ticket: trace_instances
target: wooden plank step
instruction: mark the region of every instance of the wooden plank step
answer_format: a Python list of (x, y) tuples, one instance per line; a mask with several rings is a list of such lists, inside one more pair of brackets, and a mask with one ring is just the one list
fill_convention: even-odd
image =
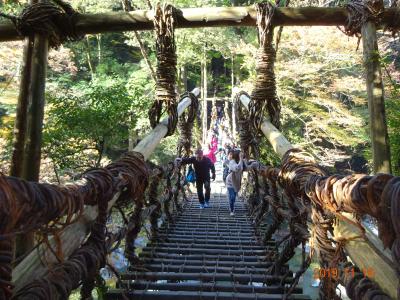
[[(122, 294), (123, 290), (111, 290), (107, 295), (107, 299), (138, 299), (145, 300), (149, 299), (176, 300), (189, 300), (187, 299), (195, 300), (199, 299), (200, 300), (230, 300), (234, 299), (239, 300), (282, 300), (283, 296), (282, 294), (264, 294), (258, 293), (250, 294), (246, 293), (228, 292), (208, 292), (200, 291), (196, 292), (188, 291), (143, 291), (139, 290), (131, 291), (124, 293), (126, 298), (123, 298)], [(287, 298), (289, 299), (298, 300), (310, 300), (310, 297), (305, 295), (294, 294)]]
[[(141, 261), (146, 264), (150, 264), (157, 263), (155, 264), (175, 265), (179, 265), (183, 264), (194, 266), (213, 266), (230, 267), (234, 266), (235, 267), (253, 267), (255, 266), (261, 268), (267, 268), (273, 264), (273, 262), (251, 262), (228, 260), (204, 260), (188, 259), (184, 257), (177, 256), (175, 259), (163, 258), (141, 258)], [(283, 265), (286, 266), (288, 265)]]
[(227, 255), (220, 255), (222, 254), (214, 255), (208, 255), (203, 253), (197, 254), (187, 254), (183, 255), (174, 253), (170, 253), (154, 252), (148, 251), (150, 252), (141, 252), (138, 257), (156, 258), (160, 258), (181, 259), (208, 260), (236, 261), (253, 262), (253, 263), (260, 262), (264, 262), (265, 256), (259, 256), (251, 255), (253, 256)]
[[(246, 274), (212, 273), (186, 273), (164, 272), (128, 272), (120, 275), (121, 280), (136, 280), (140, 279), (157, 281), (158, 280), (172, 280), (185, 281), (189, 280), (210, 281), (216, 282), (217, 281), (226, 281), (244, 283), (255, 282), (271, 284), (276, 284), (280, 283), (283, 278), (282, 276), (271, 275), (255, 274)], [(293, 278), (288, 276), (284, 281), (284, 283), (293, 283)]]
[[(134, 290), (159, 290), (182, 291), (188, 291), (231, 292), (254, 293), (277, 294), (284, 294), (284, 288), (278, 285), (264, 286), (258, 286), (239, 284), (227, 283), (221, 282), (211, 283), (191, 282), (169, 283), (160, 283), (145, 281), (136, 281), (132, 283), (129, 281), (129, 287)], [(293, 291), (294, 294), (298, 294), (302, 292), (302, 288), (296, 287)], [(116, 292), (119, 290), (112, 290), (111, 292)]]
[(252, 230), (256, 229), (250, 224), (226, 223), (219, 223), (199, 222), (174, 222), (172, 227), (189, 228), (218, 228), (231, 229), (229, 228), (236, 229), (241, 228), (245, 230)]
[[(241, 240), (239, 239), (216, 239), (194, 238), (178, 238), (170, 237), (167, 235), (161, 235), (163, 236), (158, 236), (158, 241), (174, 243), (187, 243), (204, 244), (227, 245), (236, 245), (259, 246), (260, 244), (256, 241), (252, 239)], [(276, 244), (275, 242), (269, 241), (267, 243), (268, 246), (275, 246)]]
[(167, 247), (162, 247), (154, 248), (145, 246), (142, 251), (145, 252), (155, 253), (153, 252), (162, 253), (188, 254), (200, 254), (221, 255), (244, 256), (260, 256), (265, 255), (273, 249), (257, 250), (227, 250), (212, 248), (191, 248), (187, 249)]
[(188, 248), (193, 249), (211, 249), (234, 250), (273, 250), (276, 248), (271, 247), (256, 245), (243, 245), (239, 244), (233, 245), (220, 245), (212, 243), (208, 243), (200, 244), (190, 242), (182, 243), (173, 243), (162, 241), (158, 242), (150, 242), (146, 247), (152, 247), (156, 250), (159, 247), (186, 249)]
[(203, 217), (195, 216), (187, 217), (183, 215), (184, 216), (178, 217), (177, 216), (176, 222), (183, 222), (196, 223), (200, 222), (204, 223), (205, 222), (217, 223), (226, 224), (224, 223), (231, 224), (233, 223), (238, 224), (243, 224), (247, 225), (252, 223), (247, 219), (243, 218), (237, 218), (233, 219), (231, 216), (231, 218), (221, 217), (210, 217), (212, 216)]
[[(150, 272), (162, 272), (195, 273), (215, 273), (244, 274), (266, 274), (266, 268), (259, 267), (256, 263), (254, 266), (239, 267), (231, 266), (227, 267), (219, 266), (192, 266), (185, 262), (180, 265), (170, 265), (162, 263), (163, 264), (147, 264), (144, 266), (139, 266), (140, 270), (145, 269)], [(283, 266), (279, 273), (286, 273), (288, 270), (288, 268)], [(134, 266), (128, 269), (131, 271), (139, 270), (134, 268)]]
[(256, 236), (258, 234), (253, 230), (229, 229), (218, 229), (202, 228), (196, 227), (198, 228), (171, 228), (167, 230), (163, 229), (158, 230), (163, 233), (202, 233), (204, 234), (209, 232), (214, 234), (216, 235), (221, 234), (226, 235), (250, 237)]
[[(197, 233), (190, 232), (174, 233), (170, 233), (160, 232), (157, 234), (161, 237), (181, 238), (200, 239), (217, 239), (223, 241), (249, 241), (256, 242), (256, 239), (252, 236), (233, 236), (231, 235), (227, 236), (220, 234)], [(267, 242), (274, 245), (277, 243), (273, 240), (271, 240)]]

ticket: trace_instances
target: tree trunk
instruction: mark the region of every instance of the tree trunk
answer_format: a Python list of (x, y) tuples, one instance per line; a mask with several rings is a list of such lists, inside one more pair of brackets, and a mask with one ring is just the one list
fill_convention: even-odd
[(105, 148), (105, 141), (100, 141), (97, 146), (96, 149), (97, 147), (98, 155), (98, 159), (97, 159), (95, 167), (97, 168), (100, 167), (101, 161), (102, 160)]
[(133, 113), (131, 113), (129, 118), (130, 120), (128, 130), (128, 151), (133, 151), (135, 144), (136, 139), (136, 135), (135, 130), (134, 130), (132, 125), (133, 123)]
[(187, 68), (185, 64), (182, 68), (182, 76), (183, 86), (184, 92), (188, 91), (188, 85)]
[(94, 77), (94, 69), (93, 65), (92, 60), (90, 49), (89, 37), (87, 34), (86, 39), (84, 44), (86, 49), (86, 53), (87, 61), (91, 75), (92, 80)]
[(128, 139), (128, 151), (133, 151), (135, 142), (135, 138), (134, 131), (131, 127), (129, 130)]
[(183, 88), (182, 69), (178, 67), (177, 66), (177, 71), (176, 75), (177, 81), (176, 87), (178, 95), (180, 95), (182, 92)]
[(208, 110), (207, 103), (207, 73), (206, 56), (206, 52), (205, 47), (204, 45), (203, 57), (201, 63), (201, 68), (202, 88), (202, 101), (203, 105), (202, 110), (202, 144), (205, 144), (207, 139), (207, 123), (208, 113), (207, 108)]
[(154, 82), (156, 82), (156, 77), (155, 72), (148, 57), (145, 47), (141, 39), (140, 34), (136, 31), (134, 31), (134, 34), (138, 42), (140, 47), (141, 53), (148, 67), (152, 78), (153, 78)]
[(232, 110), (232, 114), (231, 119), (232, 117), (232, 123), (231, 121), (232, 126), (231, 131), (232, 129), (232, 135), (233, 139), (236, 139), (236, 118), (234, 106), (234, 96), (235, 98), (234, 87), (235, 82), (234, 73), (234, 53), (232, 53), (231, 68), (231, 92)]
[[(152, 79), (153, 77), (154, 82), (157, 82), (155, 73), (147, 54), (145, 47), (143, 43), (139, 32), (135, 31), (133, 31), (136, 39), (138, 42), (141, 52), (143, 59), (144, 57), (145, 62), (149, 69)], [(122, 0), (122, 5), (125, 12), (129, 12), (134, 11), (134, 8), (130, 0)], [(150, 10), (152, 9), (151, 2), (147, 1)]]
[(97, 34), (96, 36), (97, 40), (98, 52), (98, 66), (101, 63), (102, 59), (102, 49), (101, 44), (102, 40), (102, 36), (101, 34)]
[(150, 10), (152, 9), (152, 5), (150, 1), (151, 0), (146, 0), (148, 6)]

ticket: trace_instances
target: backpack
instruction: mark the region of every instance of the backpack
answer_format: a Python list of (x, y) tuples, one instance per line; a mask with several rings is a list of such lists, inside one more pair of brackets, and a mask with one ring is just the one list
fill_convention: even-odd
[(187, 182), (189, 182), (194, 183), (196, 180), (196, 176), (193, 168), (191, 164), (188, 169), (188, 171), (186, 177)]

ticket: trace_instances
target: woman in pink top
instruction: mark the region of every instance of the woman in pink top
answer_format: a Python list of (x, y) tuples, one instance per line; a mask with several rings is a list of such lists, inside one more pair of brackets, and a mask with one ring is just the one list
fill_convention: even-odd
[(213, 148), (217, 149), (218, 143), (218, 139), (213, 133), (211, 140), (211, 144), (212, 148)]
[(211, 145), (213, 144), (208, 144), (208, 150), (206, 154), (204, 155), (206, 156), (210, 159), (213, 164), (217, 163), (216, 162), (216, 157), (215, 152), (218, 150)]

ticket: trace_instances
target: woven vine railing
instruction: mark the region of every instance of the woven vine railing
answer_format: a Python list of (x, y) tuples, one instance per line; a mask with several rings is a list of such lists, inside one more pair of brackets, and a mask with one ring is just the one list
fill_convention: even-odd
[[(277, 271), (294, 256), (296, 247), (303, 244), (302, 266), (295, 276), (295, 282), (288, 290), (287, 297), (293, 289), (299, 279), (309, 266), (313, 255), (318, 257), (321, 270), (336, 270), (336, 276), (321, 277), (320, 296), (324, 299), (341, 299), (336, 294), (336, 288), (338, 284), (345, 286), (347, 293), (351, 299), (392, 299), (374, 281), (374, 270), (370, 268), (371, 275), (366, 274), (365, 266), (357, 267), (349, 263), (344, 246), (347, 242), (366, 237), (360, 236), (345, 238), (335, 236), (333, 227), (336, 218), (356, 225), (362, 229), (362, 224), (349, 219), (345, 213), (354, 213), (359, 221), (362, 216), (368, 215), (376, 219), (379, 231), (379, 237), (384, 245), (392, 250), (393, 263), (399, 271), (398, 256), (399, 223), (400, 177), (384, 174), (373, 176), (359, 174), (346, 176), (342, 175), (334, 175), (328, 176), (318, 165), (310, 155), (298, 149), (294, 149), (287, 152), (283, 158), (280, 168), (267, 167), (263, 166), (258, 170), (258, 175), (266, 180), (263, 191), (257, 201), (258, 208), (253, 216), (255, 227), (266, 221), (266, 228), (262, 231), (264, 241), (268, 241), (282, 224), (286, 224), (290, 232), (278, 242), (279, 248), (274, 254), (274, 264), (266, 271), (272, 275)], [(304, 251), (306, 242), (311, 246), (311, 252), (306, 255)], [(255, 200), (248, 197), (249, 205)]]

